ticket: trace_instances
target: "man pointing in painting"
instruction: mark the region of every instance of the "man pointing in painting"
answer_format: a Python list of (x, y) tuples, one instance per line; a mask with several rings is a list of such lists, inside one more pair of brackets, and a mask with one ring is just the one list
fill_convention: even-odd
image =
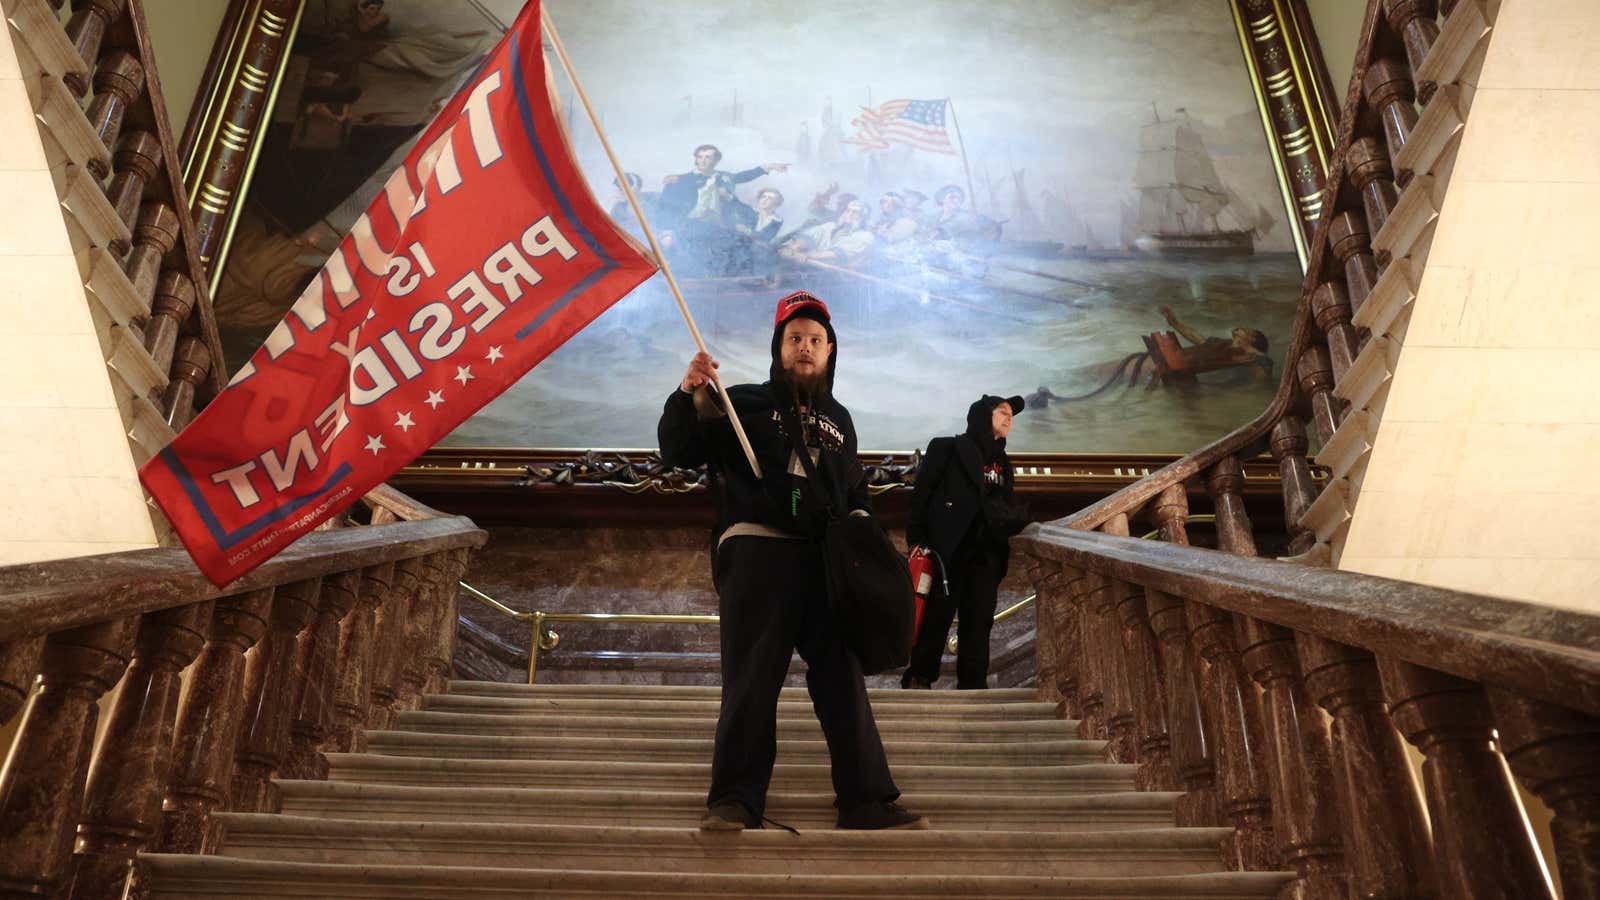
[(731, 274), (747, 265), (748, 252), (743, 252), (749, 241), (734, 231), (734, 226), (752, 216), (753, 211), (734, 194), (735, 187), (774, 172), (784, 172), (788, 167), (784, 164), (768, 164), (734, 173), (717, 170), (723, 154), (716, 145), (704, 144), (694, 149), (695, 168), (692, 172), (665, 176), (657, 205), (657, 221), (663, 232), (663, 245), (676, 256), (675, 266), (689, 276), (711, 276)]

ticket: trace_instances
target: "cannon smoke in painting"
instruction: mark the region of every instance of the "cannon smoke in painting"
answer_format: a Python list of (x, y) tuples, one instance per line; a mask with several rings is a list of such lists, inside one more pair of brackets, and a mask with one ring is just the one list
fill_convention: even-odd
[[(981, 392), (1030, 398), (1010, 442), (1017, 451), (1168, 452), (1206, 442), (1254, 416), (1273, 393), (1302, 275), (1250, 81), (1225, 0), (1067, 0), (970, 4), (955, 0), (863, 6), (830, 0), (795, 6), (758, 0), (742, 5), (549, 0), (552, 15), (728, 381), (765, 378), (773, 300), (800, 287), (821, 295), (833, 309), (840, 338), (839, 396), (852, 408), (864, 448), (909, 449), (961, 428), (967, 404)], [(231, 359), (244, 359), (282, 314), (423, 127), (516, 13), (516, 0), (459, 3), (311, 1), (217, 303)], [(660, 275), (629, 296), (446, 440), (457, 447), (652, 447), (661, 400), (676, 384), (694, 348)], [(571, 142), (593, 189), (625, 229), (643, 234), (565, 78), (557, 76)]]

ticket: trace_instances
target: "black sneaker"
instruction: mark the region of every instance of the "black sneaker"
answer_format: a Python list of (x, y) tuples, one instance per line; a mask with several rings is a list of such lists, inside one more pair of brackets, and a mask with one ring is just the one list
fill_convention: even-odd
[(699, 822), (699, 829), (703, 831), (738, 831), (748, 829), (758, 829), (762, 827), (760, 818), (749, 811), (739, 802), (729, 801), (712, 806)]
[(860, 805), (838, 815), (837, 828), (851, 830), (926, 829), (930, 826), (926, 818), (910, 811), (893, 802), (879, 801)]

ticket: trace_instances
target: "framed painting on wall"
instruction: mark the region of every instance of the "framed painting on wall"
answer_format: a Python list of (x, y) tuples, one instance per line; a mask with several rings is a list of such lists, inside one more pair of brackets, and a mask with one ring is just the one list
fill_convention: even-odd
[[(963, 427), (966, 405), (983, 392), (1029, 398), (1010, 443), (1014, 451), (1076, 454), (1180, 452), (1208, 442), (1263, 410), (1275, 390), (1302, 283), (1295, 233), (1230, 0), (1022, 0), (788, 4), (756, 0), (736, 8), (677, 2), (547, 0), (550, 12), (728, 382), (766, 378), (774, 301), (803, 288), (829, 303), (840, 339), (837, 393), (852, 411), (863, 447), (908, 450)], [(214, 303), (231, 360), (245, 360), (293, 301), (429, 120), (516, 15), (517, 0), (308, 0)], [(623, 300), (444, 441), (446, 448), (652, 447), (662, 401), (678, 382), (694, 347), (659, 274)], [(596, 135), (558, 74), (572, 147), (594, 190), (625, 228), (641, 233)]]

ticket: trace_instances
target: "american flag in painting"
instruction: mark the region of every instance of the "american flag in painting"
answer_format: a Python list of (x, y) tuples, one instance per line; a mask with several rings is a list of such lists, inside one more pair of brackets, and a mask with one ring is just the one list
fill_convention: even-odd
[(948, 99), (926, 100), (895, 99), (884, 103), (875, 108), (862, 107), (862, 114), (851, 121), (859, 131), (843, 141), (871, 150), (886, 149), (893, 144), (904, 144), (929, 152), (956, 155), (957, 151), (951, 143), (946, 128)]

